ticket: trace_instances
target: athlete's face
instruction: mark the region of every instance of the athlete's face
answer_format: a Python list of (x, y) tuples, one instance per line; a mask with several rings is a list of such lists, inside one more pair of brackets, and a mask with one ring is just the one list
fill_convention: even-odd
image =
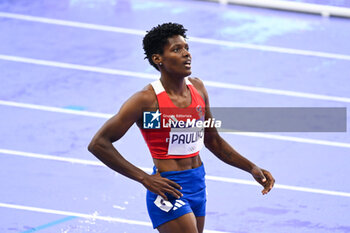
[(165, 45), (163, 54), (161, 57), (162, 69), (169, 74), (173, 74), (185, 77), (191, 75), (191, 55), (189, 52), (189, 47), (185, 40), (182, 36), (177, 35), (172, 37), (168, 39), (168, 44)]

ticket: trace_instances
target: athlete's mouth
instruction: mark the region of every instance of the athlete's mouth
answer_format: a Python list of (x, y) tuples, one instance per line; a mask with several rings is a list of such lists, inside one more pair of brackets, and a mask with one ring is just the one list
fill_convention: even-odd
[(188, 60), (184, 62), (186, 68), (191, 68), (191, 60)]

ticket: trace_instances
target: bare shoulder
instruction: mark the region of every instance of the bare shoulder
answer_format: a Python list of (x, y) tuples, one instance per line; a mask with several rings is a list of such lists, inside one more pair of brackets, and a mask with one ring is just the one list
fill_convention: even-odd
[(130, 99), (130, 100), (134, 105), (135, 103), (135, 107), (150, 108), (156, 107), (157, 103), (157, 99), (154, 91), (151, 85), (149, 84), (146, 86), (141, 90), (135, 93)]
[(189, 80), (199, 92), (205, 100), (206, 98), (207, 100), (207, 95), (208, 95), (205, 87), (203, 81), (199, 78), (195, 77), (191, 77), (190, 79), (189, 77)]
[(200, 78), (196, 77), (190, 77), (188, 78), (191, 83), (197, 88), (197, 86), (199, 87), (203, 87), (204, 89), (204, 84), (202, 80)]

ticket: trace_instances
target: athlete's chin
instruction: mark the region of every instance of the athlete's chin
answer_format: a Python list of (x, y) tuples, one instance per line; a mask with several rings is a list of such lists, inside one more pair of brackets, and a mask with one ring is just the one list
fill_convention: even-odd
[(188, 71), (187, 69), (185, 73), (186, 75), (187, 76), (188, 76), (192, 74), (192, 72), (190, 68)]
[[(192, 73), (191, 69), (187, 69), (183, 70), (179, 71), (179, 69), (176, 73), (176, 76), (186, 77), (192, 74)], [(175, 72), (174, 73), (175, 75)]]

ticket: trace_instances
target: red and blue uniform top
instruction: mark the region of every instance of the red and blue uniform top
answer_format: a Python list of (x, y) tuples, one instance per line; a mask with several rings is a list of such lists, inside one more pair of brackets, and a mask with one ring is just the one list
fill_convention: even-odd
[[(204, 121), (205, 115), (205, 103), (202, 97), (187, 77), (185, 79), (186, 85), (190, 91), (191, 97), (191, 104), (185, 108), (179, 108), (173, 103), (162, 85), (160, 79), (151, 83), (157, 97), (158, 107), (157, 111), (143, 113), (143, 128), (140, 128), (141, 132), (153, 158), (158, 159), (173, 159), (193, 157), (197, 155), (204, 144), (204, 129), (201, 123)], [(145, 123), (147, 114), (152, 114), (151, 119), (148, 125)], [(153, 123), (158, 125), (154, 127)]]

